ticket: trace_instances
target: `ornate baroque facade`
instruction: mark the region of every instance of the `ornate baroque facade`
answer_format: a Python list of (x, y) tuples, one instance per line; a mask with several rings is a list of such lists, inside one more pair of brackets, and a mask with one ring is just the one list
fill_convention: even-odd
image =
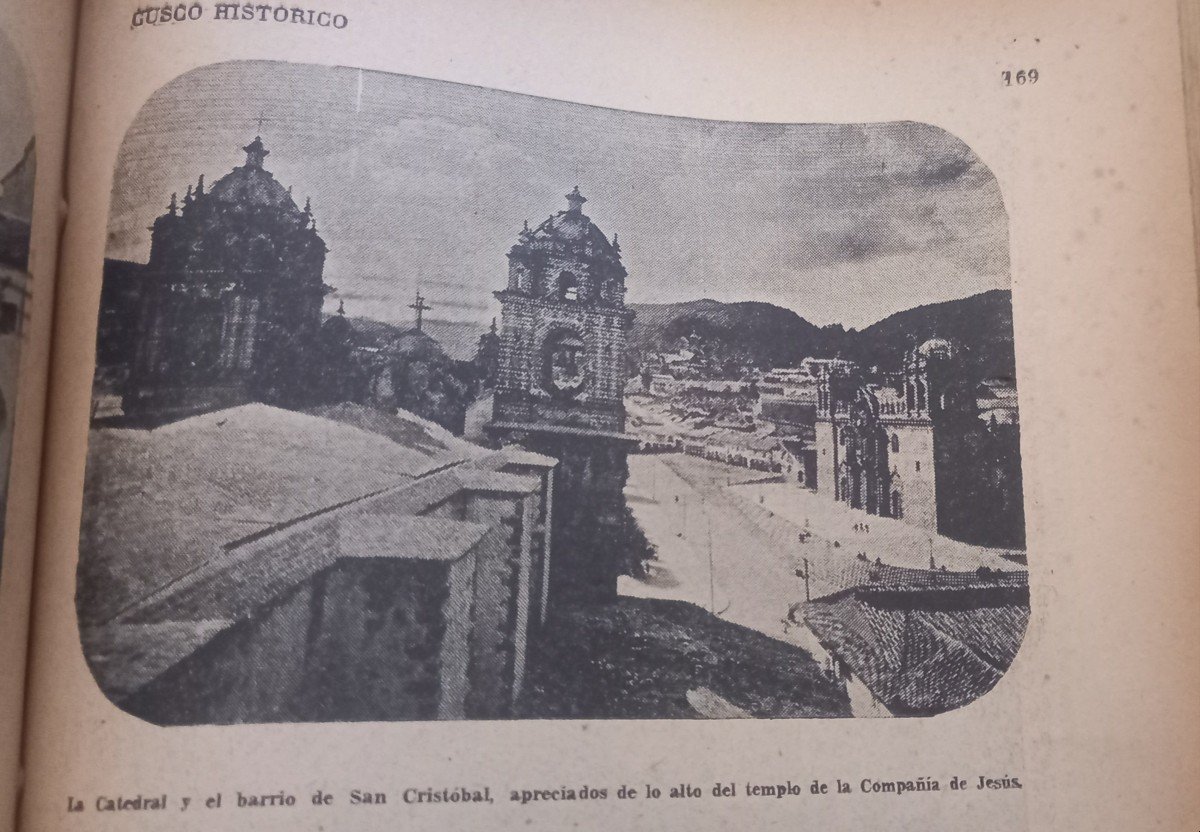
[(842, 367), (822, 373), (818, 388), (815, 439), (817, 470), (815, 487), (820, 493), (872, 514), (900, 519), (941, 534), (993, 545), (1024, 546), (1024, 526), (1019, 463), (1019, 427), (1015, 424), (1000, 424), (980, 418), (976, 383), (959, 375), (963, 363), (955, 343), (933, 338), (907, 353), (901, 374), (868, 379), (855, 368)]
[(292, 405), (304, 402), (310, 391), (306, 389), (304, 367), (310, 362), (321, 322), (321, 305), (327, 289), (322, 279), (326, 250), (309, 205), (299, 209), (290, 192), (263, 165), (269, 152), (258, 137), (244, 148), (247, 160), (205, 190), (203, 175), (181, 200), (173, 193), (168, 210), (153, 222), (150, 260), (138, 277), (135, 350), (122, 401), (126, 415), (153, 421), (253, 401)]
[(634, 315), (624, 304), (626, 274), (616, 237), (610, 242), (581, 209), (586, 201), (577, 188), (567, 195), (568, 206), (531, 231), (527, 223), (509, 254), (508, 286), (495, 294), (503, 306), (499, 358), (490, 435), (501, 444), (516, 443), (561, 460), (555, 486), (556, 512), (552, 528), (561, 554), (550, 580), (564, 591), (560, 595), (600, 598), (615, 596), (619, 553), (600, 543), (612, 539), (625, 509), (623, 491), (627, 476), (624, 391), (626, 336)]

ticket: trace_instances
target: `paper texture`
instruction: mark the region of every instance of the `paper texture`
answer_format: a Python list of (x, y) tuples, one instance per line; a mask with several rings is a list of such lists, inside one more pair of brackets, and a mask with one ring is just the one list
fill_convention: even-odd
[[(118, 828), (164, 822), (183, 828), (485, 828), (794, 826), (798, 819), (846, 828), (1034, 829), (1179, 826), (1195, 820), (1196, 680), (1197, 312), (1175, 7), (1100, 6), (864, 7), (460, 5), (453, 9), (361, 3), (299, 10), (198, 3), (169, 12), (95, 5), (84, 10), (53, 383), (31, 706), (26, 828)], [(751, 319), (738, 330), (779, 327), (778, 372), (745, 377), (743, 354), (691, 323), (649, 343), (641, 333), (665, 303), (757, 301), (854, 332)], [(490, 316), (498, 317), (492, 403), (476, 423), (453, 410), (470, 388), (423, 339), (451, 343), (447, 320), (473, 325), (464, 355), (486, 356)], [(681, 654), (643, 647), (647, 688), (555, 688), (562, 666), (611, 662), (631, 637), (656, 645), (684, 632)], [(658, 555), (645, 565), (570, 558), (590, 536), (605, 553), (623, 506)], [(875, 320), (968, 297), (985, 309), (924, 329), (902, 317), (896, 341), (871, 341)], [(898, 623), (899, 670), (872, 669), (846, 620)], [(563, 618), (563, 598), (620, 592), (619, 617)], [(812, 393), (812, 436), (783, 412)], [(366, 343), (367, 320), (393, 325), (396, 335)], [(311, 355), (294, 339), (306, 329), (328, 349)], [(977, 373), (966, 388), (943, 374), (952, 366)], [(731, 644), (742, 665), (710, 670)], [(320, 390), (297, 383), (324, 361)]]
[(65, 2), (43, 4), (35, 14), (21, 3), (0, 3), (0, 297), (0, 546), (0, 668), (0, 828), (7, 830), (15, 823), (35, 526), (50, 331), (59, 226), (62, 162), (64, 157), (74, 20), (73, 9)]

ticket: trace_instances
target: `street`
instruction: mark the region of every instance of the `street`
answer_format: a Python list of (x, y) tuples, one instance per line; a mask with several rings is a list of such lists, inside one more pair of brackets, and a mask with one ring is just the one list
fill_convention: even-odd
[(895, 520), (869, 515), (764, 474), (680, 454), (631, 455), (627, 498), (637, 520), (659, 552), (648, 579), (621, 578), (620, 592), (635, 597), (656, 597), (690, 601), (733, 621), (779, 637), (782, 620), (792, 604), (805, 599), (805, 581), (795, 573), (808, 563), (809, 593), (815, 598), (861, 583), (876, 560), (889, 566), (923, 570), (933, 565), (954, 572), (972, 572), (980, 566), (999, 571), (1019, 571), (1025, 568), (1002, 557), (1001, 552), (954, 541)]
[[(724, 619), (808, 650), (820, 662), (827, 655), (800, 619), (788, 621), (789, 611), (806, 597), (805, 579), (796, 572), (808, 567), (808, 593), (815, 598), (864, 582), (877, 557), (884, 565), (927, 570), (931, 553), (937, 566), (953, 571), (971, 571), (980, 566), (1005, 571), (1023, 569), (995, 552), (933, 535), (897, 521), (871, 516), (764, 474), (680, 454), (630, 455), (630, 476), (625, 494), (636, 519), (658, 551), (647, 578), (620, 577), (620, 595), (688, 601)], [(880, 715), (869, 693), (852, 683), (848, 690), (856, 715)]]

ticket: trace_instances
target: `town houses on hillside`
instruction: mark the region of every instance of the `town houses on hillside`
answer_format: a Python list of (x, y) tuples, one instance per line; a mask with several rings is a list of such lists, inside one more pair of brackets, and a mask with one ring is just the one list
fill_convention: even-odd
[(850, 360), (807, 358), (796, 367), (754, 372), (741, 380), (707, 379), (688, 374), (652, 374), (629, 387), (630, 428), (647, 451), (678, 451), (784, 477), (786, 481), (875, 515), (900, 519), (930, 531), (973, 542), (1018, 548), (1025, 544), (1019, 458), (1019, 413), (1012, 379), (977, 379), (963, 373), (962, 347), (947, 339), (929, 339), (902, 355), (902, 372), (865, 371)]

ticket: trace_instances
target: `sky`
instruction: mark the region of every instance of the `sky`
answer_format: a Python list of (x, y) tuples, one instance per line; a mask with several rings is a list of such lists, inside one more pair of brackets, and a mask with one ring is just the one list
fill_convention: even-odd
[(33, 117), (30, 97), (25, 70), (12, 44), (4, 32), (0, 30), (0, 178), (8, 173), (19, 160), (33, 133)]
[(330, 248), (324, 279), (338, 290), (326, 303), (331, 310), (344, 299), (348, 314), (407, 324), (418, 287), (433, 308), (429, 317), (486, 323), (499, 309), (491, 293), (507, 283), (507, 254), (526, 218), (534, 226), (566, 206), (564, 195), (576, 184), (589, 200), (583, 209), (609, 238), (619, 234), (631, 303), (672, 302), (702, 298), (767, 301), (791, 309), (814, 323), (862, 327), (899, 310), (1009, 286), (1007, 218), (996, 178), (963, 142), (936, 127), (910, 122), (871, 124), (772, 124), (710, 121), (618, 111), (433, 80), (352, 69), (268, 62), (232, 62), (195, 70), (160, 89), (144, 106), (126, 135), (118, 160), (110, 221), (109, 256), (145, 262), (149, 251), (149, 224), (202, 173), (209, 184), (245, 160), (241, 148), (259, 133), (270, 152), (265, 166), (302, 201), (310, 196), (320, 233)]

